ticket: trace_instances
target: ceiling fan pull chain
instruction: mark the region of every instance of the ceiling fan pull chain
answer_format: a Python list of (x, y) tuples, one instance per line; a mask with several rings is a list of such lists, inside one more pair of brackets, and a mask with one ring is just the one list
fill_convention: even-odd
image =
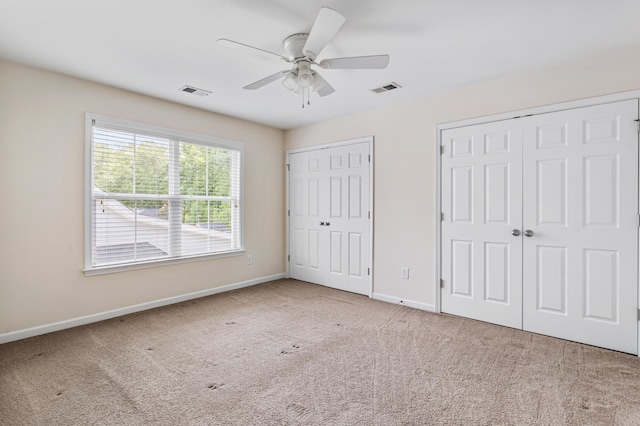
[(306, 103), (309, 107), (310, 105), (310, 94), (309, 87), (303, 87), (301, 91), (302, 97), (302, 107), (304, 110), (305, 106), (305, 93), (306, 95)]

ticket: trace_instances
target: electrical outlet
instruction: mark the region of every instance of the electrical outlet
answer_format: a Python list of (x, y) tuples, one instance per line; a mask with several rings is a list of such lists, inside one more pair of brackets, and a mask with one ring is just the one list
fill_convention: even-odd
[(253, 263), (253, 255), (247, 255), (247, 263), (248, 265), (252, 265)]
[(407, 267), (401, 267), (401, 273), (400, 275), (401, 279), (409, 279), (409, 268)]

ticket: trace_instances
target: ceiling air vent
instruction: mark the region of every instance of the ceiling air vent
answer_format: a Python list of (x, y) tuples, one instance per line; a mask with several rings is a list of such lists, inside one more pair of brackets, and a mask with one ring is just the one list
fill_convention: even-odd
[(378, 93), (382, 93), (402, 87), (398, 84), (394, 82), (385, 85), (377, 88), (371, 89), (373, 92)]
[(186, 85), (178, 90), (188, 93), (194, 94), (198, 96), (204, 97), (207, 96), (212, 93), (212, 92), (201, 89), (191, 86)]

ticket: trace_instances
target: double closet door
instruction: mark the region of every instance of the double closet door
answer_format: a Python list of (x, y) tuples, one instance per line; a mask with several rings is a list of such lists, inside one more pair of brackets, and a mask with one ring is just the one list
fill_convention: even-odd
[(635, 354), (638, 349), (638, 126), (638, 101), (625, 101), (445, 130), (441, 134), (442, 146), (441, 171), (442, 223), (441, 307), (444, 312), (543, 334)]
[(289, 276), (293, 278), (360, 294), (369, 295), (371, 291), (370, 252), (370, 142), (360, 142), (293, 153), (289, 154)]

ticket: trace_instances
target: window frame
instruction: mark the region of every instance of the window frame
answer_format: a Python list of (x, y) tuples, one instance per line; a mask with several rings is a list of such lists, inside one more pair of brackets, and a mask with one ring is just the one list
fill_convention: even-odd
[[(244, 160), (245, 154), (243, 142), (229, 140), (173, 129), (105, 116), (87, 112), (85, 116), (85, 168), (84, 239), (84, 276), (91, 276), (177, 264), (236, 256), (242, 256), (244, 252)], [(219, 148), (223, 148), (238, 151), (240, 156), (239, 163), (239, 236), (239, 248), (215, 253), (207, 253), (174, 257), (167, 259), (157, 259), (110, 265), (92, 266), (93, 200), (92, 175), (93, 163), (93, 121), (126, 131), (139, 132), (148, 135)]]

